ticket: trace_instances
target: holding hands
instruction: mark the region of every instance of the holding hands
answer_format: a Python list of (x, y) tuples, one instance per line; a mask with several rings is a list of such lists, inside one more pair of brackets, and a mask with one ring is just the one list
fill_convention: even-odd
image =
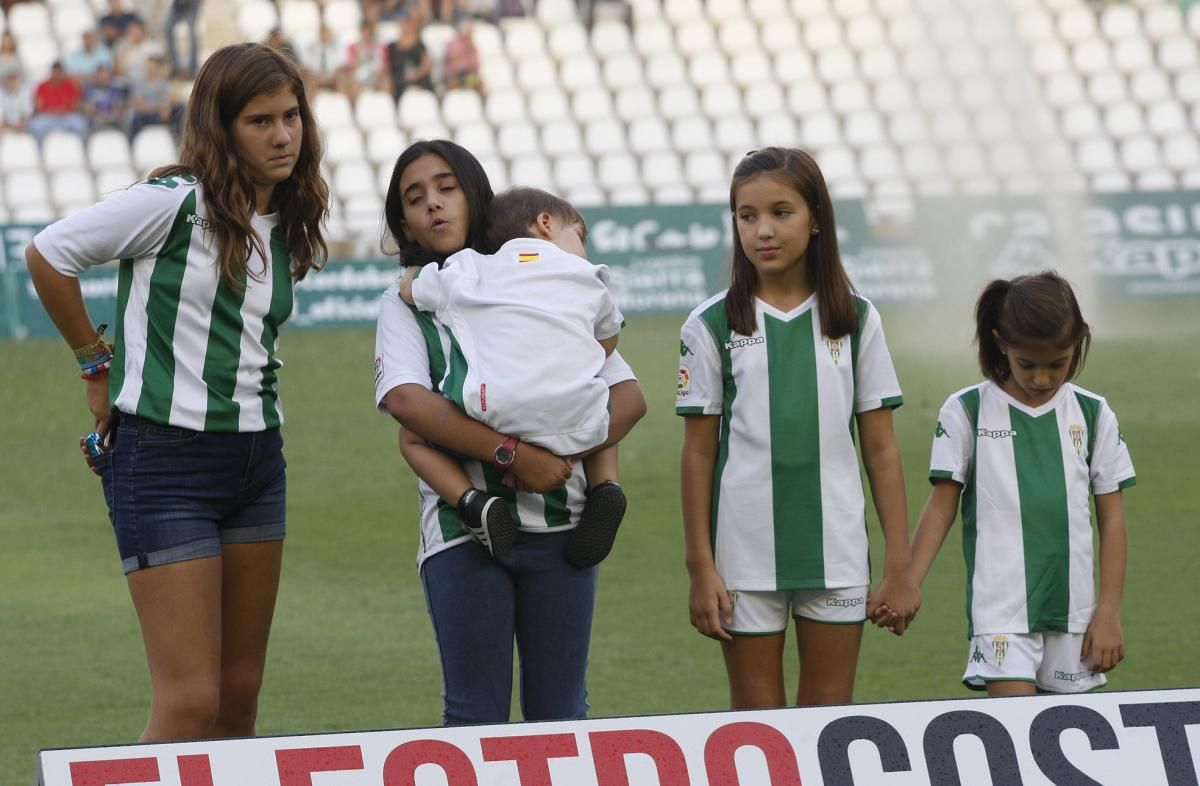
[(875, 589), (868, 597), (867, 616), (877, 627), (886, 628), (897, 636), (902, 635), (914, 619), (921, 605), (921, 594), (918, 586), (908, 571), (899, 571), (885, 574)]

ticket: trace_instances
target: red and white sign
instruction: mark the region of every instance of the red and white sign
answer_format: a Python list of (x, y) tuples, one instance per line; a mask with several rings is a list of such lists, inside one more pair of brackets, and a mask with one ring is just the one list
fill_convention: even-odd
[(41, 786), (115, 786), (135, 783), (168, 786), (815, 786), (907, 786), (939, 784), (1197, 786), (1200, 761), (1200, 688), (1001, 699), (976, 699), (600, 719), (585, 721), (363, 732), (43, 751), (38, 759)]

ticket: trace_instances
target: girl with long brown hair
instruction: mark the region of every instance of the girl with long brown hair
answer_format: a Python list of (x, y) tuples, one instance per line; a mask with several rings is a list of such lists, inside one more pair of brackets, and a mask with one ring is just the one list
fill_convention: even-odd
[[(152, 695), (143, 741), (252, 735), (281, 567), (285, 522), (286, 485), (277, 374), (279, 329), (292, 311), (294, 283), (323, 265), (327, 252), (320, 225), (327, 211), (328, 189), (320, 173), (321, 144), (300, 76), (294, 65), (262, 44), (243, 44), (221, 48), (202, 65), (189, 100), (178, 163), (160, 168), (145, 181), (44, 229), (25, 250), (28, 268), (43, 305), (76, 355), (95, 432), (81, 444), (102, 485), (128, 586), (139, 619), (150, 671)], [(117, 310), (110, 333), (90, 319), (80, 292), (79, 273), (110, 260), (120, 260)]]
[[(909, 576), (907, 517), (901, 462), (892, 424), (892, 409), (901, 404), (900, 390), (876, 309), (856, 294), (839, 258), (832, 202), (817, 163), (802, 150), (769, 148), (748, 154), (736, 168), (729, 196), (735, 229), (731, 287), (697, 307), (682, 327), (676, 413), (686, 417), (681, 476), (691, 622), (700, 633), (721, 641), (734, 709), (785, 705), (783, 658), (785, 632), (794, 618), (800, 663), (797, 704), (850, 703), (864, 621), (869, 618), (900, 633), (919, 606), (919, 595)], [(856, 427), (886, 547), (883, 577), (871, 593), (865, 506), (854, 433)], [(875, 619), (885, 603), (890, 615)]]

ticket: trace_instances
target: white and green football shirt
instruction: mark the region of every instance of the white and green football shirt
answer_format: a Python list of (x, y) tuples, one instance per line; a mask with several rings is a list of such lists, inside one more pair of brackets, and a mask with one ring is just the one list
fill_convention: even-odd
[(733, 334), (726, 321), (724, 292), (696, 307), (682, 327), (676, 409), (679, 415), (718, 415), (722, 417), (717, 464), (714, 471), (711, 527), (717, 570), (730, 590), (793, 590), (860, 586), (870, 584), (864, 495), (854, 437), (855, 414), (903, 403), (878, 312), (868, 300), (856, 298), (859, 329), (834, 341), (822, 335), (816, 295), (788, 313), (756, 300), (756, 331), (750, 336)]
[[(466, 372), (465, 360), (453, 333), (429, 314), (402, 302), (397, 281), (382, 294), (378, 319), (374, 368), (376, 407), (383, 412), (386, 394), (399, 385), (414, 384), (442, 393), (460, 383)], [(473, 486), (504, 499), (522, 531), (537, 533), (569, 530), (577, 525), (585, 499), (586, 479), (581, 462), (576, 462), (574, 473), (566, 485), (544, 495), (516, 492), (502, 484), (503, 473), (489, 463), (464, 459), (463, 466)], [(419, 484), (421, 516), (421, 535), (418, 551), (418, 565), (433, 554), (469, 541), (469, 536), (453, 505), (444, 501), (422, 480)], [(600, 369), (599, 376), (609, 387), (626, 380), (636, 380), (632, 368), (614, 351)], [(517, 346), (513, 352), (529, 351)]]
[(967, 569), (968, 636), (1046, 632), (1084, 633), (1094, 611), (1093, 536), (1089, 496), (1111, 493), (1135, 485), (1135, 472), (1116, 418), (1105, 399), (1073, 384), (1065, 383), (1049, 401), (1036, 408), (1020, 403), (994, 382), (986, 381), (954, 393), (941, 408), (932, 447), (930, 480), (949, 479), (962, 485), (963, 548)]
[(73, 277), (96, 265), (120, 259), (116, 321), (111, 334), (116, 353), (110, 373), (110, 398), (114, 408), (162, 424), (207, 432), (252, 432), (280, 426), (284, 419), (278, 395), (278, 331), (294, 307), (291, 261), (276, 215), (254, 215), (250, 221), (269, 257), (264, 259), (252, 249), (242, 289), (229, 288), (217, 268), (218, 249), (204, 202), (203, 188), (191, 176), (147, 180), (47, 227), (33, 239), (38, 250), (58, 272)]

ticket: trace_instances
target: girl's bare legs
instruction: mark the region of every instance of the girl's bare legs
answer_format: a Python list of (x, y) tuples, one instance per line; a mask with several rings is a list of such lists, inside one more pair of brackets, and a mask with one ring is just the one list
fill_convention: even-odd
[(838, 704), (847, 704), (853, 702), (853, 692), (863, 628), (863, 624), (831, 624), (796, 618), (796, 636), (800, 665), (800, 676), (796, 700), (799, 706)]
[(283, 541), (225, 545), (224, 556), (192, 560), (144, 569), (128, 574), (127, 580), (141, 626), (150, 671), (152, 694), (150, 717), (141, 738), (141, 742), (253, 735), (268, 639), (281, 570)]
[(997, 681), (987, 681), (986, 686), (989, 697), (1019, 696), (1027, 696), (1036, 695), (1036, 685), (1032, 682), (1021, 680), (1001, 680)]
[(781, 707), (786, 705), (783, 668), (784, 633), (751, 636), (734, 634), (731, 641), (721, 641), (730, 690), (730, 709), (748, 709)]

